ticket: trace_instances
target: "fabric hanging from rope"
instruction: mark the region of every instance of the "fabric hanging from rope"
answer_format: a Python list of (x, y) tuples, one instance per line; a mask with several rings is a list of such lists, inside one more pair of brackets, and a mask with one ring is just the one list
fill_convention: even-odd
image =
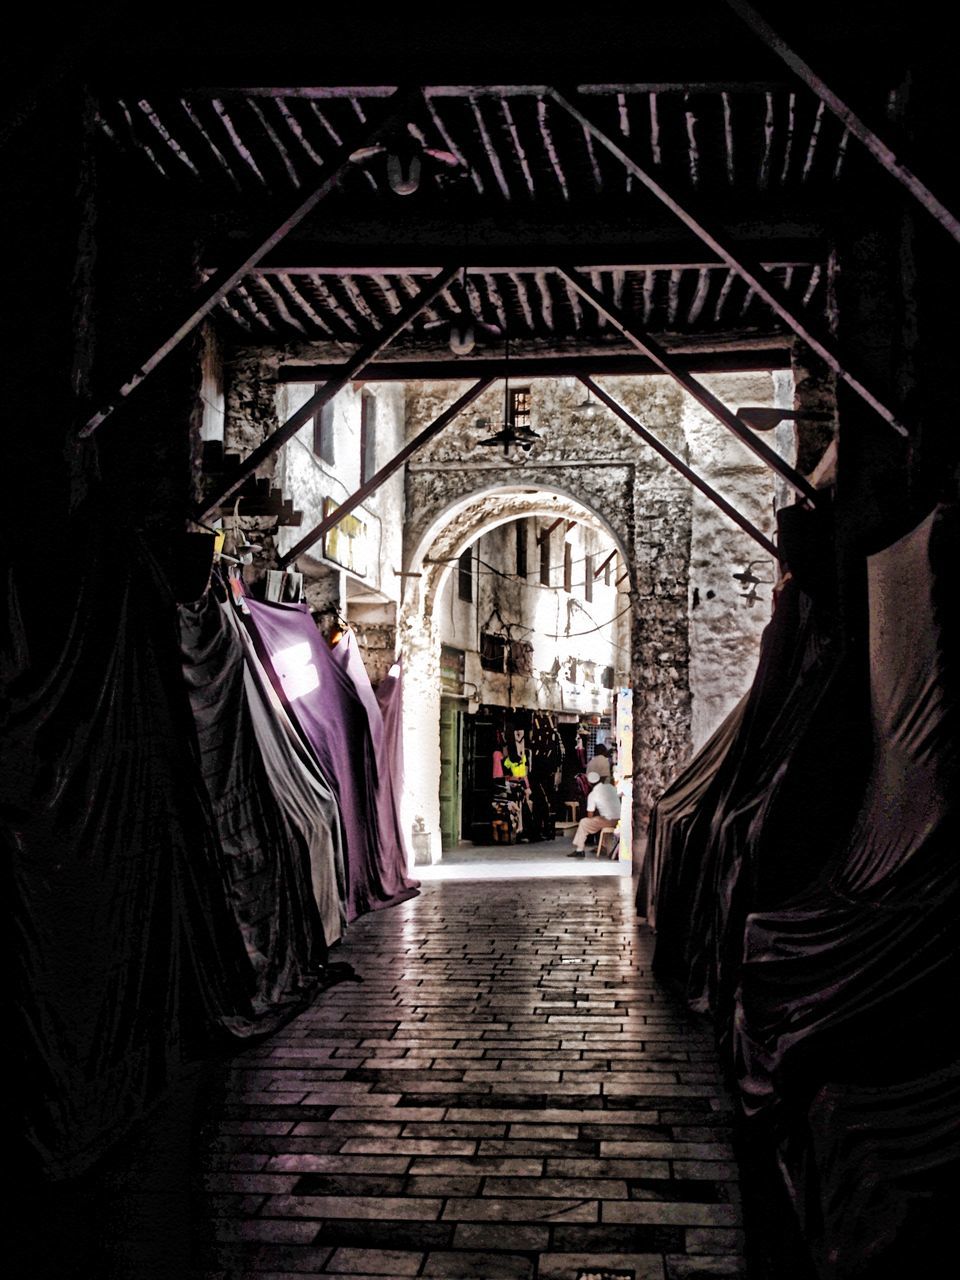
[(326, 959), (326, 946), (313, 890), (307, 848), (273, 793), (254, 728), (246, 690), (243, 646), (212, 589), (196, 603), (179, 605), (181, 652), (184, 676), (195, 724), (201, 770), (224, 859), (227, 899), (245, 944), (255, 983), (253, 1005), (258, 1016), (302, 997)]
[(312, 886), (327, 946), (333, 945), (342, 935), (346, 920), (346, 882), (340, 814), (334, 792), (324, 777), (315, 758), (294, 727), (257, 654), (248, 631), (239, 620), (231, 603), (220, 606), (244, 650), (244, 683), (253, 726), (273, 795), (308, 850)]
[(362, 694), (348, 672), (349, 650), (336, 659), (317, 629), (306, 605), (268, 604), (246, 599), (244, 605), (258, 651), (271, 673), (276, 688), (335, 791), (340, 808), (346, 845), (348, 893), (347, 920), (412, 896), (419, 889), (406, 875), (406, 854), (398, 838), (399, 819), (381, 822), (381, 784), (375, 743), (382, 740), (382, 722), (373, 697)]

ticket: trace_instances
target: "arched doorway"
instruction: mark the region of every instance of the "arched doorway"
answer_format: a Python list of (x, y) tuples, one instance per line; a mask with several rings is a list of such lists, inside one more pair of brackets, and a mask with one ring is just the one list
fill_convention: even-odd
[[(634, 598), (628, 548), (621, 528), (583, 499), (554, 485), (536, 487), (524, 476), (525, 483), (488, 483), (432, 511), (408, 557), (400, 616), (400, 630), (405, 669), (404, 749), (407, 766), (405, 797), (416, 850), (422, 860), (436, 861), (440, 855), (441, 833), (450, 823), (451, 786), (450, 755), (458, 749), (457, 736), (463, 721), (453, 700), (444, 698), (441, 665), (441, 631), (436, 611), (452, 576), (461, 572), (459, 560), (463, 552), (491, 531), (518, 521), (535, 520), (545, 529), (576, 526), (600, 537), (620, 568), (611, 582), (620, 606), (611, 612), (618, 620), (621, 679), (628, 679), (634, 661), (631, 620)], [(537, 701), (528, 679), (516, 698), (524, 702)], [(550, 691), (539, 699), (540, 705), (550, 705)]]

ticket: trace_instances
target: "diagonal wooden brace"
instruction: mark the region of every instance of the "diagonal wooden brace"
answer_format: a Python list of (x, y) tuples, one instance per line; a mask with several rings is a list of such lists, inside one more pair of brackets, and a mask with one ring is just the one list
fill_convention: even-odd
[(422, 96), (420, 90), (408, 88), (396, 92), (384, 105), (375, 123), (335, 153), (320, 184), (305, 198), (235, 266), (218, 272), (201, 290), (189, 313), (169, 337), (153, 350), (118, 390), (113, 400), (101, 406), (79, 429), (80, 437), (88, 437), (111, 416), (121, 402), (140, 386), (155, 367), (188, 336), (239, 281), (245, 276), (334, 189), (351, 163), (349, 156), (360, 147), (371, 145), (394, 126), (402, 114)]
[(811, 320), (796, 313), (788, 296), (760, 265), (749, 262), (722, 231), (709, 227), (703, 217), (693, 212), (689, 199), (682, 202), (569, 100), (552, 89), (551, 96), (599, 142), (623, 163), (632, 174), (732, 269), (738, 273), (787, 325), (890, 426), (904, 438), (909, 435), (897, 412), (869, 387), (863, 377), (853, 371), (840, 353), (832, 337)]
[(227, 485), (213, 496), (205, 499), (202, 508), (195, 514), (198, 519), (209, 517), (268, 458), (283, 446), (287, 441), (372, 360), (460, 273), (460, 267), (449, 267), (425, 284), (416, 296), (342, 366), (338, 375), (327, 382), (282, 424), (242, 461)]
[(586, 300), (592, 303), (621, 333), (665, 372), (675, 379), (684, 390), (693, 397), (797, 492), (815, 504), (817, 493), (811, 484), (768, 445), (745, 426), (736, 415), (691, 374), (686, 371), (634, 320), (629, 320), (598, 291), (572, 271), (562, 268), (556, 268)]
[(298, 556), (309, 550), (325, 533), (370, 496), (410, 457), (441, 431), (460, 413), (482, 394), (494, 380), (489, 377), (478, 381), (403, 447), (362, 486), (300, 539), (294, 546), (278, 559), (279, 568), (285, 568)]
[(775, 544), (665, 445), (622, 406), (588, 376), (581, 375), (579, 381), (632, 430), (662, 457), (690, 483), (700, 491), (730, 519), (752, 538), (770, 555), (777, 559), (778, 553)]

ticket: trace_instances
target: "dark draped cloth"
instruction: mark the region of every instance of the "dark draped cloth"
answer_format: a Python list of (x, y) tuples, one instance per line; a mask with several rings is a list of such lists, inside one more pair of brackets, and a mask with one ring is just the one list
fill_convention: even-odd
[(346, 883), (340, 813), (333, 791), (323, 776), (314, 755), (294, 727), (257, 654), (251, 638), (229, 602), (220, 608), (243, 648), (245, 692), (256, 738), (273, 795), (308, 852), (313, 893), (319, 913), (325, 942), (330, 946), (341, 938), (346, 921)]
[(90, 499), (60, 532), (72, 548), (71, 570), (39, 588), (34, 565), (16, 566), (8, 579), (11, 627), (3, 662), (0, 806), (11, 884), (14, 942), (12, 982), (19, 1040), (12, 1094), (24, 1105), (26, 1138), (39, 1167), (54, 1177), (80, 1173), (126, 1131), (188, 1058), (203, 1050), (217, 1029), (242, 1036), (256, 1027), (253, 975), (226, 898), (231, 886), (201, 780), (181, 667), (176, 606), (159, 570), (133, 534), (119, 529)]
[(657, 879), (652, 900), (657, 930), (655, 973), (679, 992), (694, 1011), (713, 1015), (722, 1046), (728, 1047), (734, 994), (738, 982), (746, 913), (764, 903), (778, 903), (814, 882), (847, 836), (861, 787), (867, 748), (863, 730), (863, 709), (852, 665), (843, 652), (835, 613), (828, 514), (790, 507), (780, 515), (780, 548), (789, 574), (763, 637), (756, 676), (748, 694), (654, 810), (653, 839), (649, 845)]
[(412, 896), (418, 888), (406, 875), (405, 858), (394, 805), (388, 812), (389, 783), (381, 783), (381, 766), (389, 767), (388, 760), (378, 761), (377, 743), (383, 751), (383, 724), (373, 693), (353, 671), (349, 648), (336, 658), (316, 628), (307, 605), (274, 605), (245, 599), (244, 604), (258, 652), (268, 666), (277, 689), (336, 794), (342, 818), (347, 858), (348, 920)]
[(743, 966), (735, 1013), (735, 1046), (743, 1105), (769, 1135), (822, 1275), (836, 1277), (934, 1273), (933, 1259), (951, 1247), (950, 1227), (960, 1166), (960, 1042), (956, 995), (960, 984), (960, 841), (957, 806), (960, 783), (960, 639), (956, 595), (960, 536), (957, 507), (940, 507), (907, 536), (868, 560), (872, 753), (866, 788), (848, 839), (819, 882), (791, 902), (750, 914), (746, 920)]
[[(731, 711), (686, 767), (659, 797), (650, 814), (645, 853), (638, 880), (636, 900), (639, 914), (677, 947), (681, 947), (682, 920), (702, 868), (704, 851), (697, 844), (697, 827), (712, 818), (716, 802), (711, 803), (711, 792), (720, 769), (735, 740), (743, 719), (746, 703), (745, 696)], [(661, 953), (661, 964), (665, 970), (670, 967)], [(671, 920), (671, 911), (680, 912), (680, 918)]]
[(298, 1000), (312, 986), (326, 958), (326, 945), (313, 889), (308, 848), (272, 791), (254, 728), (245, 685), (244, 646), (212, 590), (195, 603), (179, 605), (181, 651), (184, 676), (195, 724), (201, 771), (227, 871), (228, 902), (244, 942), (255, 983), (253, 1005), (259, 1016), (278, 1005)]

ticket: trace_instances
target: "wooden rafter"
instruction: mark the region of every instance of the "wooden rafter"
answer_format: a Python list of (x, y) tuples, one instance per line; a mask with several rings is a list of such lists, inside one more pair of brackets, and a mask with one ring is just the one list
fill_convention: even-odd
[(819, 98), (882, 166), (894, 178), (935, 218), (954, 239), (960, 242), (960, 221), (906, 165), (898, 159), (896, 154), (826, 83), (777, 33), (747, 0), (726, 0), (727, 4), (750, 28)]
[(585, 127), (589, 127), (599, 141), (621, 160), (650, 191), (729, 265), (811, 349), (900, 435), (906, 437), (909, 433), (900, 420), (898, 412), (870, 387), (864, 377), (852, 371), (846, 358), (841, 355), (832, 338), (811, 319), (804, 318), (794, 311), (790, 300), (758, 264), (750, 263), (722, 231), (709, 228), (703, 216), (694, 213), (689, 200), (681, 202), (658, 180), (582, 112), (577, 106), (554, 91), (552, 98)]
[[(333, 190), (341, 176), (350, 164), (350, 155), (362, 142), (355, 138), (347, 147), (343, 147), (331, 161), (330, 170), (316, 188), (265, 236), (261, 237), (240, 263), (214, 276), (202, 289), (190, 312), (177, 328), (148, 355), (118, 390), (113, 400), (103, 405), (86, 420), (79, 430), (80, 437), (91, 436), (112, 414), (118, 405), (130, 395), (149, 375), (201, 322), (256, 265)], [(376, 123), (363, 134), (362, 145), (371, 145), (392, 127), (400, 116), (418, 96), (418, 91), (404, 90), (388, 101)]]

